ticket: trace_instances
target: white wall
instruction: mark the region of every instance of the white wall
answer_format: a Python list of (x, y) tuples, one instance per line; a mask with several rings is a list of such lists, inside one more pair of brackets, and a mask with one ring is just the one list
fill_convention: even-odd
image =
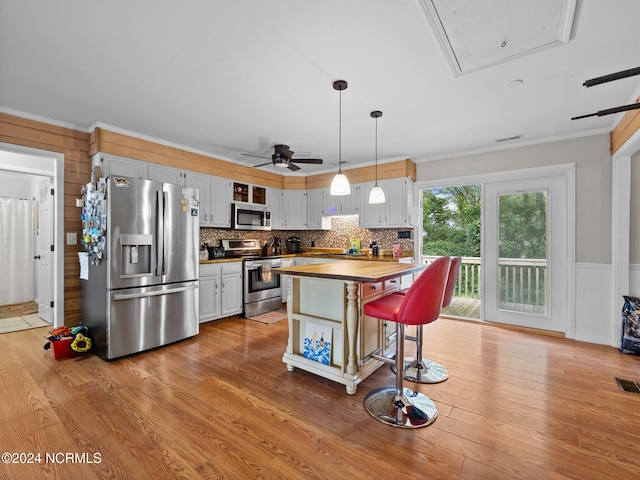
[[(640, 153), (631, 157), (631, 181), (630, 236), (631, 240), (630, 245), (630, 264), (640, 264)], [(635, 292), (640, 293), (640, 291), (636, 288)]]
[(0, 196), (18, 198), (38, 198), (38, 190), (39, 180), (46, 177), (9, 172), (0, 170)]
[(417, 182), (459, 176), (464, 176), (570, 163), (576, 163), (576, 262), (611, 264), (611, 168), (612, 162), (610, 151), (609, 134), (597, 135), (472, 155), (435, 161), (417, 162)]

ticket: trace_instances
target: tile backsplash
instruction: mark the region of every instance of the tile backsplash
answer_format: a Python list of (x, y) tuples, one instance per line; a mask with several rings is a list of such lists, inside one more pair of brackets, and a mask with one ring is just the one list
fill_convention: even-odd
[[(339, 248), (348, 249), (348, 239), (355, 238), (360, 240), (362, 249), (368, 249), (371, 242), (376, 241), (381, 251), (391, 251), (392, 245), (396, 241), (400, 243), (404, 252), (413, 252), (414, 245), (413, 230), (408, 228), (370, 229), (360, 228), (357, 216), (349, 216), (345, 217), (331, 217), (332, 226), (331, 230), (273, 230), (268, 232), (262, 231), (249, 231), (209, 228), (204, 227), (200, 229), (200, 245), (205, 243), (216, 246), (220, 244), (220, 240), (226, 238), (256, 238), (263, 244), (272, 241), (275, 236), (280, 237), (284, 245), (287, 238), (296, 236), (301, 239), (301, 247), (310, 247)], [(397, 239), (400, 231), (410, 231), (409, 238)]]

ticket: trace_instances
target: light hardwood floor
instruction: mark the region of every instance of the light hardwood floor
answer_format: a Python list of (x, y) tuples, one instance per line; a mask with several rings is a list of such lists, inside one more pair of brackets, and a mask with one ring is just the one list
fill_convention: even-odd
[[(356, 395), (348, 396), (343, 386), (302, 371), (288, 372), (281, 360), (287, 337), (286, 320), (268, 325), (236, 318), (202, 325), (199, 336), (172, 345), (107, 363), (94, 356), (54, 360), (42, 347), (45, 328), (0, 335), (0, 451), (41, 454), (41, 464), (0, 464), (0, 478), (31, 479), (167, 479), (171, 478), (288, 479), (587, 479), (640, 478), (640, 395), (621, 393), (613, 376), (640, 380), (640, 358), (621, 354), (616, 349), (462, 321), (441, 319), (425, 328), (425, 354), (449, 367), (450, 379), (440, 384), (416, 386), (435, 401), (440, 415), (431, 426), (415, 430), (394, 429), (371, 418), (363, 408), (363, 398), (370, 389), (394, 382), (393, 374), (386, 365), (361, 384)], [(46, 454), (55, 454), (56, 463), (46, 463)], [(86, 461), (73, 464), (67, 453)]]

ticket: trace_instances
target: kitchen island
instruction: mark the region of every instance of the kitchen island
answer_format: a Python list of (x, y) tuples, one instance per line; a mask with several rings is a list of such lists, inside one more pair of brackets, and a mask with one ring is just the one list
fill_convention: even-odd
[(356, 260), (338, 260), (326, 263), (280, 268), (277, 273), (292, 275), (292, 283), (287, 302), (289, 335), (287, 346), (282, 360), (292, 372), (296, 367), (345, 385), (348, 394), (355, 394), (357, 385), (384, 364), (380, 361), (370, 357), (373, 352), (391, 357), (395, 352), (395, 324), (391, 324), (363, 315), (363, 307), (366, 303), (399, 290), (401, 276), (412, 275), (427, 267), (423, 265)]

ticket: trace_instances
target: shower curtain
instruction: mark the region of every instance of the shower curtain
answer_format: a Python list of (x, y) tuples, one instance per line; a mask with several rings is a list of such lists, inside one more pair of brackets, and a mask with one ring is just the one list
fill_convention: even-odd
[(36, 199), (23, 199), (0, 197), (0, 305), (20, 303), (32, 301), (34, 297), (34, 245), (37, 204)]

